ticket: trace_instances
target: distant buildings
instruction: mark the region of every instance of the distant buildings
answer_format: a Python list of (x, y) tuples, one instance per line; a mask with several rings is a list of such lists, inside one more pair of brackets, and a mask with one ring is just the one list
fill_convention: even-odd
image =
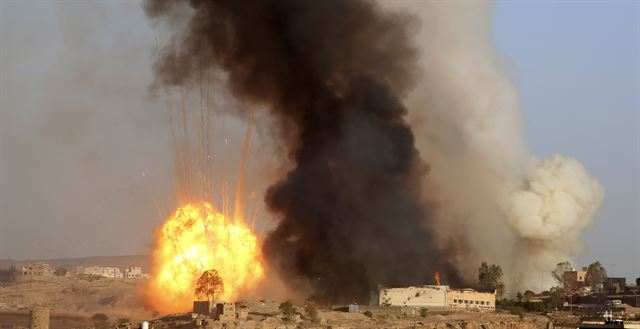
[(23, 267), (22, 270), (22, 275), (25, 276), (49, 276), (53, 275), (53, 271), (50, 267), (49, 264), (43, 263), (34, 263)]
[(396, 306), (433, 307), (447, 307), (464, 308), (487, 309), (495, 309), (495, 305), (496, 297), (494, 293), (489, 293), (479, 292), (472, 289), (451, 289), (445, 285), (425, 285), (425, 286), (394, 288), (381, 288), (379, 291), (379, 305)]
[(119, 268), (114, 267), (102, 266), (88, 266), (86, 267), (79, 267), (75, 270), (77, 274), (86, 275), (98, 276), (106, 278), (116, 279), (120, 279), (124, 278), (129, 279), (146, 279), (149, 277), (148, 274), (142, 272), (142, 266), (131, 266), (125, 269), (124, 274), (122, 272)]
[(604, 289), (609, 292), (611, 293), (615, 293), (624, 292), (626, 289), (626, 278), (620, 277), (609, 277), (605, 279), (604, 284)]
[(87, 267), (78, 267), (76, 271), (79, 274), (89, 275), (115, 279), (123, 278), (123, 275), (119, 268), (113, 267), (89, 266)]
[(148, 279), (149, 275), (145, 273), (142, 272), (142, 267), (138, 266), (129, 266), (131, 267), (125, 269), (125, 278), (130, 279)]

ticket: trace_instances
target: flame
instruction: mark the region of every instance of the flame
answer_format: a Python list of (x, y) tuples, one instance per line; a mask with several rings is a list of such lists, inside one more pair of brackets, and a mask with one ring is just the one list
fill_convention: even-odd
[(440, 285), (440, 273), (436, 271), (434, 275), (434, 278), (437, 285)]
[(153, 254), (153, 271), (149, 284), (149, 301), (156, 310), (163, 312), (178, 312), (190, 309), (194, 298), (194, 290), (196, 281), (205, 270), (216, 269), (224, 282), (224, 292), (220, 299), (227, 301), (233, 301), (241, 291), (255, 287), (265, 275), (258, 237), (244, 223), (242, 219), (231, 218), (219, 212), (208, 202), (201, 203), (189, 203), (177, 209), (157, 232), (157, 240)]

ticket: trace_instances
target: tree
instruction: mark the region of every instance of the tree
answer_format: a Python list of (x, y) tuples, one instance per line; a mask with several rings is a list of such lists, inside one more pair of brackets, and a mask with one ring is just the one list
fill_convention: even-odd
[(288, 317), (294, 314), (294, 310), (293, 303), (291, 300), (288, 300), (280, 304), (279, 309), (283, 315)]
[(551, 273), (553, 277), (558, 283), (558, 284), (563, 285), (564, 283), (564, 272), (573, 270), (573, 266), (572, 265), (569, 261), (564, 261), (566, 262), (561, 262), (556, 265), (556, 267)]
[(597, 284), (601, 284), (607, 279), (607, 274), (605, 269), (598, 260), (596, 262), (589, 265), (587, 269), (586, 277), (585, 279), (587, 284), (593, 288), (595, 288)]
[(478, 283), (481, 289), (488, 290), (497, 290), (498, 295), (502, 295), (504, 289), (504, 285), (502, 282), (503, 271), (499, 265), (489, 265), (485, 262), (482, 262), (478, 270)]
[(565, 300), (565, 296), (564, 295), (559, 287), (555, 287), (550, 289), (550, 305), (554, 308), (558, 309), (556, 308), (562, 307)]
[(636, 283), (636, 287), (640, 287), (640, 277), (639, 277), (638, 278), (637, 277), (635, 281)]
[(218, 273), (215, 269), (211, 269), (204, 272), (197, 281), (195, 291), (196, 298), (203, 300), (213, 301), (217, 299), (224, 291), (224, 284), (222, 279)]
[(55, 270), (54, 273), (55, 276), (65, 276), (67, 273), (68, 272), (67, 269), (63, 268), (59, 268)]

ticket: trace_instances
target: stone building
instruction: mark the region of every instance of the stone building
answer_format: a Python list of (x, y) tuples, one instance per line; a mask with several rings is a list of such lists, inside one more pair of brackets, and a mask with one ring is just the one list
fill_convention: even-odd
[(131, 267), (125, 269), (125, 273), (124, 277), (128, 279), (148, 279), (148, 274), (142, 272), (142, 267), (138, 266), (129, 266)]
[(428, 285), (426, 286), (396, 288), (382, 288), (379, 292), (379, 304), (385, 306), (422, 307), (449, 307), (462, 308), (487, 309), (495, 309), (496, 298), (495, 293), (489, 293), (479, 292), (472, 289), (451, 289), (445, 285)]
[(119, 279), (123, 278), (123, 275), (119, 268), (111, 267), (91, 266), (86, 267), (78, 267), (76, 271), (79, 274), (98, 276), (115, 279)]
[(563, 274), (563, 287), (566, 293), (567, 292), (575, 291), (580, 288), (585, 287), (585, 282), (587, 271), (573, 271), (565, 271)]
[(447, 290), (447, 306), (456, 308), (477, 309), (495, 309), (496, 303), (496, 297), (495, 293), (478, 292), (472, 289), (462, 289), (458, 290)]
[(427, 285), (423, 286), (396, 288), (381, 288), (379, 292), (379, 305), (396, 306), (404, 306), (437, 307), (439, 306), (444, 307), (447, 303), (447, 294), (448, 286), (444, 285)]
[(49, 321), (50, 319), (49, 310), (45, 308), (36, 308), (32, 310), (31, 309), (30, 314), (29, 329), (49, 329)]
[(22, 268), (22, 275), (27, 276), (49, 276), (53, 275), (53, 270), (50, 268), (49, 264), (41, 263), (33, 263), (35, 264), (30, 264)]

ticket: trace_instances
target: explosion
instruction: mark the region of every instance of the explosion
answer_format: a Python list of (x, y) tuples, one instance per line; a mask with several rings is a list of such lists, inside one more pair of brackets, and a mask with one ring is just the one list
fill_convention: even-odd
[(264, 275), (264, 271), (258, 238), (242, 219), (234, 218), (220, 213), (208, 202), (201, 203), (189, 203), (177, 209), (157, 232), (157, 240), (153, 254), (155, 271), (150, 282), (151, 302), (157, 310), (166, 312), (183, 311), (189, 308), (194, 298), (194, 290), (197, 279), (205, 271), (215, 269), (222, 279), (225, 288), (221, 300), (234, 300), (242, 290), (254, 288)]

